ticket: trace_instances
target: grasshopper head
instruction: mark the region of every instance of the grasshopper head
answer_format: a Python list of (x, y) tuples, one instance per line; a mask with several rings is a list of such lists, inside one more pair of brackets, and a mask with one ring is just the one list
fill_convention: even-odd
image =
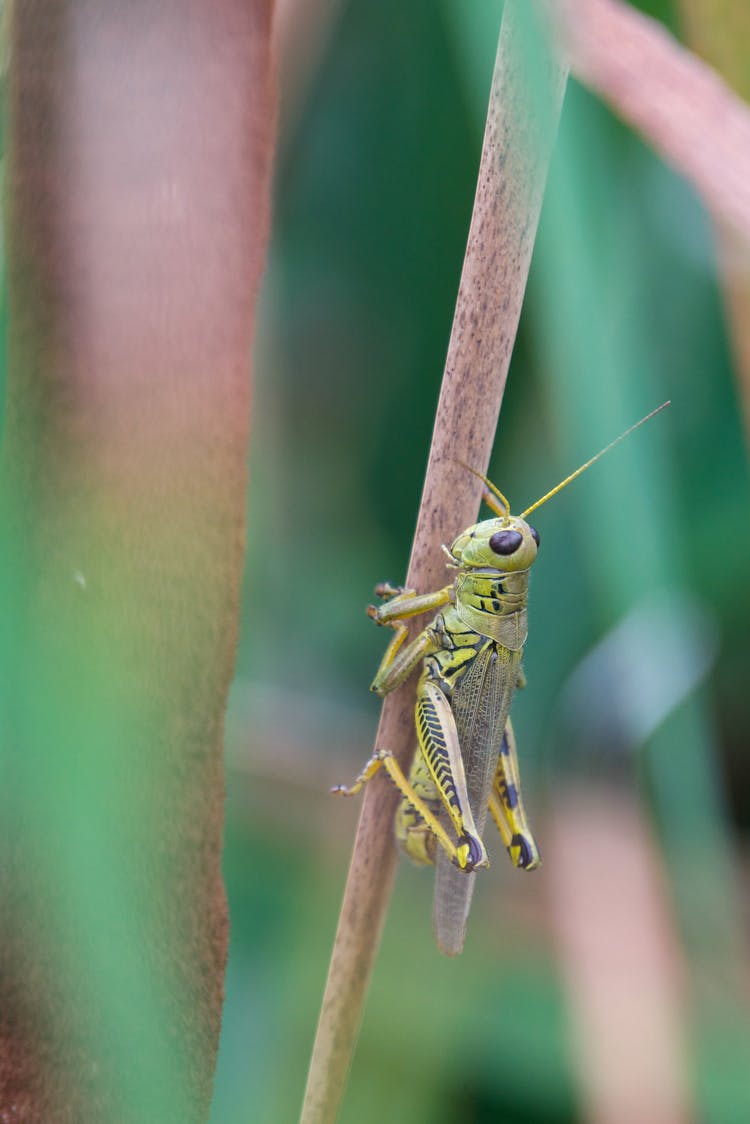
[(535, 561), (540, 541), (539, 533), (522, 518), (510, 516), (486, 520), (470, 526), (451, 544), (450, 553), (461, 567), (490, 568), (508, 572), (527, 570)]
[(454, 542), (448, 552), (454, 562), (463, 567), (492, 568), (507, 572), (526, 571), (535, 561), (540, 540), (537, 531), (527, 523), (524, 518), (557, 494), (636, 429), (671, 404), (668, 400), (634, 424), (525, 510), (521, 516), (511, 516), (509, 501), (487, 477), (462, 461), (456, 461), (485, 484), (483, 499), (498, 518), (480, 522), (467, 528)]
[(453, 543), (448, 553), (460, 567), (490, 569), (506, 572), (519, 572), (528, 570), (535, 560), (540, 542), (540, 534), (520, 516), (513, 516), (507, 499), (488, 478), (462, 462), (457, 462), (484, 482), (485, 488), (483, 499), (497, 517), (469, 526)]

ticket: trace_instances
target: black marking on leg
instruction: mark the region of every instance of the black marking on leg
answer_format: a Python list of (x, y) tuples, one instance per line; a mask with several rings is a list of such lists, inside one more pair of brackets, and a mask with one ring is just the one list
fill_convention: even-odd
[(511, 855), (514, 849), (518, 848), (519, 857), (517, 865), (523, 869), (527, 868), (534, 860), (533, 852), (526, 837), (521, 834), (515, 834), (512, 838), (509, 848)]
[(466, 834), (459, 838), (457, 845), (458, 850), (464, 847), (468, 847), (468, 854), (465, 865), (461, 866), (457, 856), (452, 860), (459, 869), (468, 873), (472, 872), (478, 864), (485, 861), (484, 850), (479, 840), (473, 836)]
[(518, 804), (518, 793), (514, 784), (507, 784), (501, 787), (503, 802), (506, 806), (512, 809), (516, 808)]

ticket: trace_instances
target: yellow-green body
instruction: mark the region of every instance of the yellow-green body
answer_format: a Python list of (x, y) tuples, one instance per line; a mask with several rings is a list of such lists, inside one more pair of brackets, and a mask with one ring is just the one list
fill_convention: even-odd
[[(434, 917), (436, 936), (441, 949), (453, 955), (461, 949), (473, 884), (473, 870), (489, 865), (481, 833), (489, 809), (515, 866), (532, 870), (540, 864), (539, 853), (527, 823), (520, 790), (515, 742), (508, 715), (515, 688), (523, 683), (521, 660), (527, 633), (528, 576), (537, 552), (538, 534), (521, 519), (507, 515), (473, 525), (454, 541), (448, 553), (450, 566), (458, 571), (452, 584), (427, 596), (385, 585), (376, 590), (386, 603), (367, 611), (378, 624), (392, 626), (396, 633), (384, 656), (371, 689), (382, 696), (402, 685), (421, 664), (415, 711), (418, 744), (408, 781), (388, 750), (377, 750), (351, 788), (336, 791), (353, 795), (384, 764), (403, 795), (395, 820), (395, 833), (403, 849), (417, 862), (439, 865)], [(406, 645), (407, 629), (403, 620), (439, 608), (431, 623)], [(492, 542), (504, 548), (502, 554), (492, 548)]]
[[(486, 477), (468, 468), (485, 483), (484, 500), (497, 517), (469, 526), (446, 551), (449, 566), (458, 572), (452, 583), (436, 593), (418, 595), (413, 591), (382, 584), (375, 591), (386, 603), (367, 612), (377, 623), (395, 631), (370, 689), (383, 696), (403, 684), (421, 664), (415, 714), (418, 745), (408, 779), (388, 749), (377, 749), (352, 787), (338, 786), (333, 791), (354, 796), (383, 765), (403, 796), (394, 822), (397, 839), (414, 861), (437, 864), (433, 925), (439, 947), (451, 956), (462, 949), (476, 869), (489, 865), (482, 838), (487, 811), (492, 815), (514, 866), (530, 871), (540, 865), (539, 852), (528, 825), (521, 796), (516, 748), (509, 712), (515, 688), (525, 685), (521, 662), (526, 637), (529, 570), (537, 556), (539, 536), (524, 518), (553, 497), (627, 436), (671, 403), (666, 402), (637, 422), (518, 516), (512, 516), (507, 499)], [(437, 609), (437, 616), (409, 644), (404, 620)]]

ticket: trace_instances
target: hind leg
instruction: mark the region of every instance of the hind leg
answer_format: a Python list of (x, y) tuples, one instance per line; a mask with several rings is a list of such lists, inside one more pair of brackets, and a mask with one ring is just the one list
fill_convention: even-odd
[[(476, 828), (470, 807), (455, 722), (447, 699), (437, 686), (422, 677), (417, 690), (416, 725), (419, 742), (418, 759), (411, 773), (419, 784), (413, 786), (390, 751), (381, 749), (375, 752), (351, 787), (337, 786), (332, 791), (340, 795), (353, 796), (384, 766), (404, 798), (399, 814), (404, 833), (408, 839), (408, 829), (424, 824), (408, 852), (424, 856), (417, 861), (429, 861), (430, 846), (424, 833), (429, 831), (459, 869), (467, 872), (488, 865), (485, 848)], [(453, 842), (434, 811), (435, 795), (448, 813), (458, 839)]]
[(541, 856), (528, 824), (521, 794), (516, 745), (512, 725), (509, 718), (504, 734), (492, 791), (490, 795), (488, 807), (502, 838), (511, 860), (516, 867), (527, 870), (537, 869), (541, 864)]

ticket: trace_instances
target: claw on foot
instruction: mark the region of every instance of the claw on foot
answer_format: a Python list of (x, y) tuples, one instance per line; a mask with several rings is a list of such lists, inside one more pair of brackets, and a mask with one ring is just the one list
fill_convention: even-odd
[(484, 868), (489, 866), (489, 861), (482, 840), (470, 835), (465, 835), (458, 841), (456, 855), (453, 861), (457, 868), (467, 873), (472, 872), (476, 869)]
[(514, 834), (507, 850), (515, 867), (525, 870), (533, 870), (541, 866), (541, 857), (534, 841), (521, 834)]
[(374, 588), (375, 595), (381, 598), (387, 598), (399, 595), (404, 592), (404, 587), (400, 586), (394, 586), (387, 582), (379, 583)]

